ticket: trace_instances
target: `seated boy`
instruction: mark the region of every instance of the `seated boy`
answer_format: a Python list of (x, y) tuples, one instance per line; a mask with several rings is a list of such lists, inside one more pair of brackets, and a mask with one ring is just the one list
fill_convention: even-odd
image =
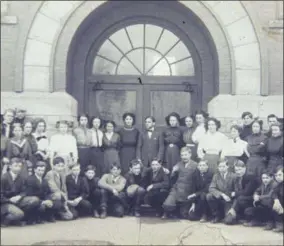
[(73, 215), (74, 220), (80, 216), (82, 216), (91, 215), (93, 211), (92, 210), (92, 205), (87, 199), (89, 191), (88, 190), (88, 185), (86, 179), (80, 175), (81, 169), (79, 164), (75, 164), (71, 166), (70, 167), (71, 174), (69, 174), (66, 178), (66, 184), (68, 201), (67, 202), (70, 210)]
[(28, 196), (33, 196), (37, 197), (40, 201), (40, 205), (38, 211), (34, 212), (36, 216), (35, 217), (37, 223), (42, 223), (46, 220), (47, 221), (52, 222), (56, 221), (54, 216), (56, 212), (59, 212), (60, 206), (61, 205), (57, 203), (53, 203), (51, 199), (50, 198), (51, 192), (48, 185), (47, 181), (43, 179), (44, 173), (45, 175), (46, 166), (45, 162), (40, 161), (38, 162), (37, 162), (34, 168), (34, 174), (32, 175), (27, 178), (26, 187), (26, 192)]
[(250, 207), (245, 209), (245, 215), (247, 222), (244, 223), (245, 226), (250, 226), (248, 227), (257, 226), (261, 226), (263, 221), (264, 222), (266, 223), (265, 230), (272, 230), (274, 226), (273, 221), (272, 207), (273, 203), (272, 194), (276, 186), (276, 184), (273, 179), (273, 175), (270, 171), (264, 170), (262, 173), (261, 180), (262, 178), (262, 183), (260, 187), (254, 192), (253, 199), (253, 206)]
[(250, 175), (246, 173), (246, 165), (241, 160), (237, 160), (234, 165), (235, 172), (236, 176), (236, 178), (234, 182), (234, 190), (231, 194), (231, 195), (234, 199), (232, 206), (228, 212), (225, 218), (225, 224), (230, 225), (234, 224), (244, 216), (244, 211), (247, 207), (251, 207), (253, 202), (253, 194), (256, 189), (257, 189), (258, 183), (258, 182), (254, 175)]
[(211, 223), (217, 223), (221, 221), (227, 213), (232, 204), (232, 199), (233, 199), (231, 195), (234, 190), (234, 186), (235, 174), (228, 171), (228, 163), (226, 159), (220, 161), (218, 165), (218, 170), (214, 175), (211, 183), (209, 187), (209, 193), (205, 196), (208, 203), (213, 217)]
[(130, 165), (130, 169), (129, 173), (126, 174), (127, 186), (126, 184), (127, 189), (126, 191), (128, 199), (128, 203), (130, 204), (130, 210), (135, 210), (133, 211), (132, 211), (136, 217), (140, 217), (140, 205), (142, 204), (144, 197), (145, 193), (146, 193), (144, 181), (145, 181), (142, 174), (142, 164), (138, 159), (137, 161), (136, 159), (131, 161)]
[(92, 165), (88, 165), (85, 171), (85, 175), (84, 179), (86, 180), (88, 187), (88, 195), (87, 199), (92, 205), (93, 212), (93, 216), (96, 218), (99, 218), (100, 216), (98, 211), (103, 209), (102, 198), (102, 190), (99, 186), (98, 184), (99, 180), (99, 177), (96, 177), (96, 170), (94, 166)]
[(183, 147), (180, 152), (181, 158), (181, 162), (177, 163), (173, 168), (172, 173), (172, 177), (176, 174), (176, 181), (173, 186), (169, 194), (163, 204), (164, 212), (162, 219), (168, 218), (169, 214), (177, 209), (178, 207), (181, 218), (187, 218), (189, 209), (192, 204), (192, 201), (187, 200), (187, 197), (194, 192), (193, 173), (195, 172), (197, 165), (194, 161), (191, 160), (191, 149), (188, 147)]
[(276, 232), (282, 232), (283, 234), (283, 205), (284, 201), (283, 190), (283, 167), (279, 166), (276, 171), (275, 178), (277, 182), (277, 186), (274, 191), (272, 197), (274, 201), (273, 202), (273, 212), (275, 224), (275, 229), (272, 230)]
[(156, 210), (157, 214), (157, 216), (162, 216), (163, 210), (162, 205), (166, 198), (168, 194), (169, 186), (169, 177), (168, 175), (162, 166), (160, 160), (156, 159), (153, 159), (151, 163), (151, 168), (145, 170), (145, 171), (143, 175), (146, 189), (146, 193), (144, 199), (146, 204), (150, 205), (152, 207)]
[(12, 158), (10, 162), (9, 171), (4, 174), (1, 178), (1, 216), (2, 225), (7, 226), (12, 222), (19, 221), (25, 216), (25, 219), (28, 224), (32, 224), (33, 220), (33, 211), (38, 208), (40, 202), (38, 198), (34, 196), (27, 196), (26, 191), (26, 180), (20, 174), (22, 171), (22, 161), (18, 158)]
[(210, 211), (206, 198), (206, 196), (209, 191), (209, 186), (211, 182), (213, 177), (213, 173), (209, 170), (208, 166), (208, 162), (206, 160), (202, 160), (198, 163), (197, 170), (194, 172), (193, 177), (194, 193), (193, 193), (188, 196), (188, 200), (192, 200), (193, 204), (192, 208), (190, 210), (189, 215), (189, 219), (192, 220), (200, 220), (200, 222), (206, 222), (208, 219), (210, 215)]
[(56, 203), (55, 207), (60, 207), (59, 217), (63, 220), (69, 220), (73, 219), (73, 215), (70, 210), (67, 204), (67, 198), (66, 177), (66, 168), (64, 160), (62, 157), (55, 157), (53, 160), (53, 169), (46, 173), (46, 174), (44, 179), (47, 181), (49, 188), (51, 192), (50, 197), (53, 203)]
[(106, 218), (107, 214), (107, 210), (109, 210), (114, 216), (119, 217), (123, 217), (124, 215), (125, 209), (127, 209), (126, 196), (124, 192), (123, 191), (125, 188), (126, 183), (126, 179), (121, 175), (121, 168), (119, 164), (113, 163), (110, 168), (110, 173), (104, 174), (99, 181), (99, 187), (102, 188), (102, 212), (100, 217), (102, 218)]

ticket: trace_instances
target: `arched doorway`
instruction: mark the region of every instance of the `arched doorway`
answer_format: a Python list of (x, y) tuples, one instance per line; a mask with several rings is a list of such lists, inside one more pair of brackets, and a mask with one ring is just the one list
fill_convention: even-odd
[(136, 113), (138, 128), (142, 127), (144, 117), (151, 114), (156, 118), (158, 127), (165, 125), (164, 117), (172, 111), (176, 111), (183, 116), (191, 113), (200, 108), (207, 109), (207, 104), (218, 92), (218, 60), (214, 44), (206, 28), (196, 16), (176, 1), (166, 2), (162, 6), (155, 2), (134, 2), (122, 3), (108, 2), (100, 7), (85, 20), (77, 31), (71, 44), (68, 56), (67, 79), (67, 91), (77, 99), (79, 106), (79, 112), (87, 112), (91, 115), (98, 115), (106, 119), (114, 119), (118, 125), (122, 125), (122, 114), (127, 111)]

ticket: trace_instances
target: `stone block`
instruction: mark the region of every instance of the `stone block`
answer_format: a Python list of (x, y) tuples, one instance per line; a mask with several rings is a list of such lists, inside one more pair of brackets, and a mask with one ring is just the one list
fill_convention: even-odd
[(1, 16), (1, 24), (12, 25), (14, 25), (18, 23), (18, 20), (17, 16), (12, 16), (4, 15), (6, 16)]
[(24, 69), (24, 90), (33, 91), (41, 91), (48, 92), (50, 87), (49, 76), (49, 67), (29, 66), (25, 66)]
[(246, 17), (241, 19), (227, 26), (226, 28), (232, 43), (233, 47), (251, 43), (256, 42), (258, 42), (257, 41), (254, 29), (252, 24), (248, 16)]
[(8, 1), (1, 1), (1, 18), (2, 16), (2, 15), (7, 13), (8, 11)]
[(207, 5), (212, 8), (217, 5), (223, 2), (224, 1), (201, 1), (206, 5)]
[(39, 12), (36, 16), (29, 34), (29, 38), (44, 42), (51, 44), (52, 44), (54, 39), (60, 23), (48, 17), (47, 17)]
[(252, 43), (247, 45), (239, 46), (234, 48), (235, 64), (236, 69), (260, 69), (260, 54), (259, 47), (258, 43)]
[(49, 66), (50, 64), (50, 59), (52, 46), (49, 44), (42, 42), (36, 40), (28, 39), (27, 43), (26, 52), (25, 56), (24, 65), (37, 66)]
[(241, 95), (260, 95), (260, 86), (261, 76), (260, 69), (254, 70), (245, 70), (237, 69), (236, 72), (236, 94)]
[(232, 23), (246, 16), (247, 14), (239, 1), (221, 1), (220, 3), (213, 6), (214, 11), (218, 16), (224, 25), (227, 25)]

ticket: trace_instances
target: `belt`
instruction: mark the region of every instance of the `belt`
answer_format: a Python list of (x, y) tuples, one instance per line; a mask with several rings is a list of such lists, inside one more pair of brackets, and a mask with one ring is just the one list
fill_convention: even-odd
[(193, 144), (186, 144), (187, 147), (195, 147), (197, 145)]
[(219, 155), (219, 152), (213, 151), (206, 151), (205, 154), (215, 155)]
[(90, 148), (90, 146), (78, 146), (78, 148)]

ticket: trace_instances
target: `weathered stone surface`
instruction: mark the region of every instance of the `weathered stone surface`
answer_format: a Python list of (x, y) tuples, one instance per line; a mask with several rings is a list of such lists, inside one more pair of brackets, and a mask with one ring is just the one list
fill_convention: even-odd
[(260, 69), (260, 61), (259, 44), (257, 43), (252, 43), (250, 44), (249, 44), (237, 47), (234, 48), (235, 61), (235, 65), (236, 69)]
[(256, 95), (260, 95), (260, 84), (261, 78), (260, 69), (255, 69), (251, 70), (247, 69), (237, 69), (236, 72), (236, 94), (241, 95), (250, 95), (254, 96)]
[(25, 76), (24, 79), (24, 90), (27, 91), (35, 91), (48, 92), (49, 90), (49, 67), (29, 66), (25, 66), (24, 69)]

